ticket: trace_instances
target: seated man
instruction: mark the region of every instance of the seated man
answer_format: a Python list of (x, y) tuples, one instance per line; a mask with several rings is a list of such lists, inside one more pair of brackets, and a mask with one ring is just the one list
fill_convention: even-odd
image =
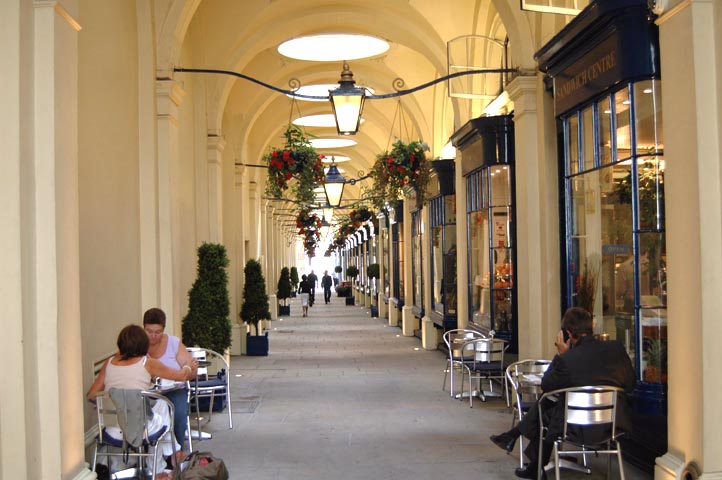
[[(636, 382), (635, 373), (628, 355), (622, 343), (618, 341), (599, 341), (593, 337), (593, 320), (588, 311), (574, 306), (565, 312), (562, 322), (562, 330), (558, 333), (555, 345), (558, 351), (542, 380), (542, 390), (546, 392), (569, 387), (594, 386), (616, 386), (624, 389), (626, 393), (632, 393)], [(530, 440), (524, 452), (530, 463), (523, 468), (516, 468), (515, 475), (521, 478), (536, 478), (538, 461), (544, 465), (548, 463), (552, 450), (552, 443), (544, 441), (541, 460), (539, 457), (539, 417), (536, 403), (516, 426), (509, 431), (489, 437), (495, 444), (510, 453), (518, 437), (522, 434)], [(564, 420), (564, 402), (560, 401), (552, 403), (542, 405), (550, 439), (561, 432)], [(623, 394), (618, 400), (617, 413), (617, 429), (628, 432), (631, 428), (631, 421), (628, 416), (626, 398)], [(568, 340), (564, 340), (565, 332), (569, 336)]]

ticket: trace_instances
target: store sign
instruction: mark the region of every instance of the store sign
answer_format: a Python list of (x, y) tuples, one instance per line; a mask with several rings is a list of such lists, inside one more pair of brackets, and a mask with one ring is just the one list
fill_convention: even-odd
[(621, 61), (624, 57), (624, 52), (618, 51), (618, 44), (613, 37), (609, 37), (600, 43), (587, 54), (572, 64), (554, 77), (554, 89), (555, 107), (558, 114), (590, 99), (617, 82), (624, 74)]

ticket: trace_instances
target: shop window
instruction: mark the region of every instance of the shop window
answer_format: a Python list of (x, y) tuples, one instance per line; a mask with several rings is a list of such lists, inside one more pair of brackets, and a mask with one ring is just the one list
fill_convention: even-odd
[[(664, 239), (664, 161), (661, 123), (660, 84), (659, 80), (646, 80), (628, 85), (563, 118), (565, 138), (570, 138), (576, 130), (581, 144), (566, 140), (565, 163), (565, 189), (567, 253), (566, 288), (568, 305), (586, 308), (595, 316), (596, 332), (623, 342), (636, 366), (640, 381), (650, 383), (667, 383), (666, 349), (667, 329), (666, 300), (666, 251)], [(580, 161), (574, 160), (580, 151), (583, 155)]]
[(421, 250), (423, 234), (423, 228), (421, 210), (412, 211), (412, 279), (413, 301), (416, 315), (423, 316), (423, 279), (422, 256), (422, 250)]
[(455, 328), (457, 309), (457, 273), (456, 224), (456, 196), (452, 194), (440, 196), (432, 199), (429, 204), (430, 209), (432, 282), (432, 307), (435, 314), (435, 320), (446, 328)]
[(472, 190), (481, 193), (475, 203), (470, 202), (468, 206), (468, 235), (470, 252), (469, 269), (471, 283), (469, 295), (472, 311), (472, 322), (479, 325), (482, 329), (493, 329), (499, 337), (513, 339), (515, 303), (513, 258), (514, 254), (512, 187), (512, 166), (499, 164), (481, 168), (467, 177), (467, 191)]

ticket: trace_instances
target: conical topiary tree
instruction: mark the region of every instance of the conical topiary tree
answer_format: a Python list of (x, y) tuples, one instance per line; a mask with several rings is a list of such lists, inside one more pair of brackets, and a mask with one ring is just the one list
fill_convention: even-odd
[(295, 291), (294, 292), (298, 289), (299, 281), (298, 269), (294, 266), (292, 266), (290, 270), (290, 276), (292, 291)]
[(231, 344), (231, 325), (229, 317), (229, 304), (228, 281), (226, 269), (229, 263), (224, 245), (204, 243), (197, 250), (198, 259), (197, 272), (197, 278), (189, 292), (189, 311), (182, 321), (182, 340), (185, 345), (207, 348), (223, 354)]
[(244, 270), (245, 279), (243, 295), (243, 302), (240, 316), (243, 322), (252, 325), (255, 329), (257, 335), (261, 335), (258, 326), (259, 321), (266, 319), (270, 319), (269, 300), (266, 290), (265, 281), (260, 263), (252, 259), (246, 263)]
[(278, 283), (277, 290), (277, 296), (279, 300), (283, 300), (284, 304), (291, 296), (292, 287), (291, 286), (290, 272), (288, 267), (283, 267), (281, 271), (280, 276)]

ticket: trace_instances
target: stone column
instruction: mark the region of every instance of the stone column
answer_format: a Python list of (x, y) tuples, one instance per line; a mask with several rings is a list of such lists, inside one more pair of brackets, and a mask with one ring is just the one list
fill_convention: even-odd
[[(543, 91), (542, 76), (519, 76), (506, 87), (514, 106), (515, 163), (516, 191), (517, 264), (514, 271), (517, 284), (518, 308), (519, 358), (541, 358), (551, 354), (549, 346), (554, 344), (551, 337), (559, 330), (560, 312), (559, 271), (558, 174), (553, 111), (544, 108), (551, 107), (550, 96)], [(547, 123), (540, 123), (540, 108), (543, 113)], [(547, 105), (540, 104), (538, 98), (547, 99)], [(545, 144), (545, 139), (553, 144)]]
[(208, 187), (209, 241), (215, 243), (223, 243), (223, 189), (222, 185), (223, 173), (223, 152), (225, 148), (226, 142), (221, 136), (209, 135), (207, 138), (207, 169)]
[(721, 106), (720, 91), (722, 64), (719, 53), (722, 34), (722, 5), (716, 0), (669, 1), (671, 8), (658, 19), (661, 51), (663, 131), (666, 166), (665, 184), (668, 314), (668, 453), (656, 460), (655, 479), (677, 479), (687, 462), (696, 462), (704, 479), (722, 478), (722, 456), (718, 453), (722, 440), (722, 418), (719, 414), (722, 385), (719, 380), (719, 369), (722, 364), (722, 324), (719, 319), (722, 308), (722, 202)]

